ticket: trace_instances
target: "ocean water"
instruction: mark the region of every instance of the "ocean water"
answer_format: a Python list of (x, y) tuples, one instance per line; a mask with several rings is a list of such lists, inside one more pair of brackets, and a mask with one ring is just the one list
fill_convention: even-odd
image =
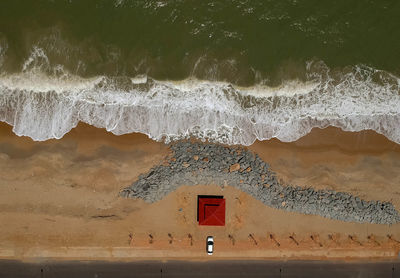
[(17, 135), (24, 135), (40, 141), (64, 136), (81, 121), (119, 135), (134, 132), (143, 133), (156, 140), (168, 141), (191, 137), (230, 144), (250, 145), (256, 140), (275, 138), (285, 141), (293, 141), (307, 134), (315, 127), (335, 126), (347, 131), (375, 130), (395, 142), (400, 142), (400, 2), (379, 0), (344, 1), (246, 0), (193, 1), (73, 0), (2, 0), (0, 4), (0, 120), (10, 124)]

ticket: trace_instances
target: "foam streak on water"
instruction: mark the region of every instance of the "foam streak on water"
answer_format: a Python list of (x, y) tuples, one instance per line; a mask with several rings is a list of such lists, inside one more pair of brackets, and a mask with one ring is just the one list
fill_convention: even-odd
[(386, 72), (363, 66), (356, 66), (333, 72), (322, 62), (308, 62), (307, 67), (307, 81), (303, 82), (292, 80), (284, 82), (281, 86), (274, 88), (263, 85), (243, 88), (228, 83), (190, 79), (177, 82), (159, 81), (143, 76), (132, 78), (122, 76), (118, 77), (99, 76), (91, 78), (84, 78), (71, 74), (60, 65), (50, 65), (46, 55), (40, 48), (34, 48), (31, 55), (25, 62), (20, 73), (3, 73), (0, 77), (0, 120), (13, 126), (13, 130), (17, 135), (30, 137), (39, 141), (55, 138), (60, 139), (80, 122), (103, 128), (117, 135), (135, 132), (147, 134), (151, 139), (168, 141), (192, 137), (228, 144), (251, 145), (256, 139), (262, 140), (277, 138), (283, 141), (294, 141), (310, 132), (313, 127), (335, 126), (347, 131), (375, 130), (395, 142), (400, 143), (400, 79)]
[(168, 141), (185, 138), (190, 136), (228, 144), (237, 144), (250, 145), (257, 139), (262, 140), (277, 138), (283, 141), (294, 141), (310, 132), (313, 127), (335, 126), (347, 131), (358, 131), (371, 129), (400, 144), (400, 84), (399, 79), (385, 72), (365, 67), (357, 66), (340, 73), (330, 73), (329, 69), (321, 62), (310, 62), (308, 66), (309, 83), (289, 81), (278, 88), (257, 87), (247, 88), (239, 88), (227, 83), (192, 80), (186, 80), (179, 82), (163, 82), (144, 77), (137, 78), (100, 76), (95, 78), (86, 79), (68, 74), (44, 74), (37, 71), (27, 71), (16, 74), (5, 74), (0, 77), (0, 120), (10, 124), (17, 135), (30, 137), (38, 141), (62, 137), (81, 121), (100, 128), (104, 128), (117, 135), (135, 132), (147, 134), (151, 139)]

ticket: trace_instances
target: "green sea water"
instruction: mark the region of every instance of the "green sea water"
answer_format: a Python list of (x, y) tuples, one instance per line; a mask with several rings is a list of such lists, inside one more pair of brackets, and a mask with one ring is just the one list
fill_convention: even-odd
[(83, 76), (90, 76), (102, 74), (134, 76), (138, 74), (146, 74), (154, 78), (178, 80), (193, 76), (203, 79), (225, 80), (239, 84), (248, 85), (264, 80), (275, 83), (288, 78), (303, 78), (305, 61), (322, 60), (332, 69), (361, 64), (396, 73), (400, 72), (400, 2), (384, 0), (336, 0), (332, 1), (310, 0), (204, 0), (200, 1), (182, 0), (156, 1), (138, 0), (1, 0), (0, 5), (0, 40), (9, 46), (3, 67), (10, 72), (21, 70), (21, 66), (35, 46), (44, 50), (51, 63), (64, 65), (69, 70)]
[(400, 144), (400, 1), (378, 0), (251, 0), (152, 0), (0, 0), (0, 120), (12, 125), (15, 134), (28, 136), (37, 141), (62, 137), (80, 122), (103, 128), (117, 135), (134, 132), (144, 133), (153, 139), (167, 142), (191, 137), (228, 144), (250, 145), (256, 140), (278, 139), (284, 141), (294, 141), (310, 132), (312, 128), (334, 126), (347, 131), (373, 130)]

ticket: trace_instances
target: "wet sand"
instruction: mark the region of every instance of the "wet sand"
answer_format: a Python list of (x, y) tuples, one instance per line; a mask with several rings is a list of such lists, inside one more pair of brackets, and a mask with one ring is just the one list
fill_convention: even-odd
[[(102, 258), (122, 257), (169, 257), (208, 258), (204, 250), (204, 238), (209, 234), (214, 234), (219, 246), (212, 258), (234, 257), (303, 258), (339, 258), (352, 257), (359, 258), (396, 257), (400, 249), (400, 224), (388, 225), (347, 223), (315, 216), (277, 210), (266, 206), (245, 193), (228, 186), (183, 186), (160, 201), (153, 204), (147, 204), (141, 200), (123, 199), (117, 196), (119, 191), (133, 182), (138, 176), (162, 161), (168, 153), (167, 145), (155, 142), (140, 134), (116, 136), (91, 126), (81, 124), (61, 139), (35, 143), (31, 139), (16, 136), (8, 125), (0, 124), (0, 247), (0, 256), (12, 258), (41, 257), (96, 257), (102, 249)], [(400, 146), (373, 132), (368, 131), (356, 133), (344, 132), (334, 127), (322, 130), (315, 129), (310, 134), (295, 142), (285, 143), (275, 140), (254, 143), (249, 149), (259, 154), (286, 183), (303, 186), (347, 192), (366, 199), (390, 201), (400, 210)], [(198, 227), (196, 220), (196, 194), (222, 194), (227, 200), (226, 227)], [(192, 245), (187, 234), (192, 234)]]

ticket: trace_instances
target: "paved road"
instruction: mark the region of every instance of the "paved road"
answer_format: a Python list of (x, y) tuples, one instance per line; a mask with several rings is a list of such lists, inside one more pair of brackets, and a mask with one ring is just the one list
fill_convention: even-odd
[(155, 261), (131, 262), (124, 263), (90, 262), (51, 262), (51, 261), (31, 263), (23, 263), (16, 261), (12, 261), (0, 260), (0, 278), (17, 278), (21, 277), (38, 278), (102, 278), (106, 277), (119, 278), (125, 277), (129, 278), (136, 277), (205, 277), (209, 278), (216, 277), (303, 277), (311, 278), (315, 277), (334, 278), (361, 277), (400, 278), (400, 261), (394, 262), (364, 263), (344, 263), (305, 261), (307, 262), (297, 261), (284, 262), (276, 261), (226, 261), (194, 262), (172, 261), (165, 262)]

